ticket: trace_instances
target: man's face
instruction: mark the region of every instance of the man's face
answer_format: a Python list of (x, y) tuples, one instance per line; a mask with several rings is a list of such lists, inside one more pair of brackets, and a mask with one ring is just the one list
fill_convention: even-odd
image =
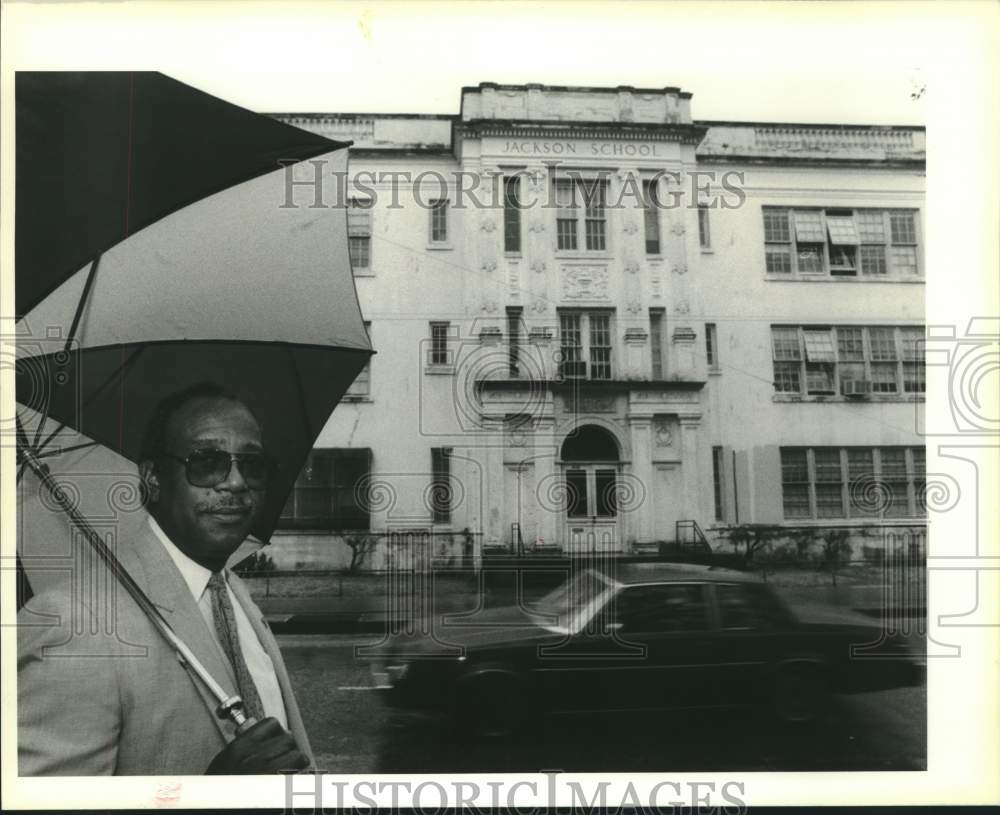
[[(177, 547), (195, 561), (214, 571), (222, 568), (228, 558), (249, 534), (264, 499), (264, 490), (250, 490), (237, 465), (233, 464), (225, 478), (215, 486), (197, 487), (188, 483), (183, 462), (164, 457), (153, 465), (143, 463), (144, 475), (151, 490), (150, 512)], [(170, 418), (166, 435), (166, 452), (182, 460), (198, 449), (218, 449), (234, 454), (263, 452), (260, 427), (248, 409), (239, 402), (221, 398), (200, 398), (185, 404)]]

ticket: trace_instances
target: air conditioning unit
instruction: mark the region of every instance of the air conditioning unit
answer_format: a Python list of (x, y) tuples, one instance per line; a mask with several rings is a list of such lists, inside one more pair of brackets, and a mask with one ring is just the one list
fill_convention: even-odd
[(866, 397), (870, 392), (870, 382), (867, 380), (844, 380), (842, 383), (842, 392), (845, 397), (860, 398)]

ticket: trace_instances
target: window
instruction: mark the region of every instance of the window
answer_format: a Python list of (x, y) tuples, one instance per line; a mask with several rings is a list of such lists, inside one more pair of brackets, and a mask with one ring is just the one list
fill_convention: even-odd
[(508, 348), (508, 361), (509, 375), (514, 378), (520, 375), (521, 328), (522, 312), (522, 307), (507, 307)]
[(772, 336), (775, 385), (776, 392), (786, 392), (801, 393), (801, 381), (800, 377), (802, 354), (798, 330), (794, 327), (772, 326)]
[[(607, 250), (606, 233), (606, 214), (607, 180), (601, 179), (560, 178), (554, 181), (555, 189), (557, 250), (577, 250), (582, 245), (586, 251), (603, 251)], [(580, 234), (581, 221), (583, 225), (583, 241)]]
[(815, 477), (816, 511), (818, 518), (834, 518), (845, 517), (844, 507), (843, 484), (841, 469), (840, 451), (835, 448), (816, 448), (813, 452), (814, 457)]
[(724, 471), (723, 450), (722, 446), (713, 446), (712, 451), (715, 521), (724, 521), (723, 490), (723, 475)]
[(371, 265), (372, 203), (371, 198), (351, 198), (347, 214), (349, 249), (351, 266), (355, 274), (362, 274), (368, 271)]
[(707, 608), (701, 583), (686, 584), (633, 586), (624, 588), (614, 599), (614, 620), (621, 624), (621, 632), (680, 632), (709, 629)]
[(504, 252), (521, 253), (521, 222), (520, 199), (520, 176), (514, 176), (504, 177)]
[(923, 348), (924, 329), (920, 327), (796, 326), (772, 326), (773, 371), (775, 392), (802, 394), (818, 396), (839, 394), (851, 397), (861, 397), (871, 394), (894, 396), (901, 394), (923, 394), (926, 388)]
[(705, 330), (706, 356), (708, 368), (713, 371), (717, 371), (719, 367), (718, 358), (718, 342), (716, 324), (712, 323), (705, 323)]
[(905, 393), (926, 393), (926, 377), (924, 359), (925, 336), (923, 328), (900, 328), (901, 349), (903, 376), (903, 389)]
[(643, 179), (642, 184), (644, 219), (645, 248), (646, 254), (659, 254), (661, 250), (660, 239), (660, 222), (659, 218), (658, 183), (657, 179)]
[(428, 362), (431, 365), (449, 365), (452, 363), (450, 350), (448, 347), (448, 337), (450, 330), (450, 322), (431, 322), (430, 326), (431, 330), (431, 344)]
[(430, 498), (433, 523), (445, 524), (451, 522), (452, 496), (452, 491), (450, 469), (450, 460), (451, 448), (431, 448), (432, 476)]
[(447, 199), (439, 199), (430, 202), (430, 243), (446, 243), (448, 240), (448, 209), (449, 203)]
[(560, 374), (562, 378), (577, 378), (597, 380), (610, 380), (612, 375), (611, 314), (604, 312), (562, 312), (560, 316)]
[(745, 584), (731, 584), (717, 583), (715, 587), (721, 628), (731, 630), (773, 629), (781, 626), (787, 622), (786, 616), (777, 600), (764, 587)]
[[(371, 367), (372, 357), (369, 358), (364, 367), (349, 387), (345, 394), (345, 399), (355, 398), (362, 399), (370, 395), (371, 383)], [(364, 326), (370, 338), (370, 331), (371, 325), (370, 321), (365, 321)]]
[(781, 448), (782, 493), (785, 519), (884, 518), (921, 516), (926, 512), (922, 496), (925, 478), (925, 452), (923, 448), (894, 447), (866, 448), (817, 447), (813, 448)]
[(805, 518), (810, 517), (809, 474), (806, 450), (794, 448), (781, 448), (781, 462), (784, 515), (786, 519)]
[(763, 207), (766, 274), (776, 276), (892, 278), (896, 279), (919, 276), (916, 210), (830, 209), (796, 209), (777, 207)]
[(335, 531), (348, 530), (366, 530), (370, 528), (369, 505), (367, 493), (367, 483), (370, 472), (371, 452), (368, 448), (356, 449), (315, 449), (310, 453), (281, 514), (280, 525), (287, 528), (322, 529)]
[(790, 274), (792, 270), (791, 254), (792, 250), (792, 239), (789, 225), (790, 213), (787, 209), (777, 209), (764, 207), (763, 211), (765, 239), (766, 272), (770, 274)]
[(664, 376), (663, 357), (663, 309), (651, 309), (649, 314), (650, 322), (650, 340), (652, 375), (653, 380), (662, 380)]
[(700, 249), (705, 250), (711, 248), (710, 217), (710, 210), (708, 206), (704, 204), (698, 204), (698, 221)]

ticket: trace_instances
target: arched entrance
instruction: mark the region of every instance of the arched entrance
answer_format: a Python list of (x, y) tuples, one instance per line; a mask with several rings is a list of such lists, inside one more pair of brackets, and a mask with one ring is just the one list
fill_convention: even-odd
[(566, 495), (564, 511), (565, 515), (567, 553), (578, 554), (618, 551), (620, 538), (619, 527), (618, 481), (621, 464), (618, 443), (610, 432), (596, 425), (584, 425), (571, 432), (563, 442), (560, 456)]

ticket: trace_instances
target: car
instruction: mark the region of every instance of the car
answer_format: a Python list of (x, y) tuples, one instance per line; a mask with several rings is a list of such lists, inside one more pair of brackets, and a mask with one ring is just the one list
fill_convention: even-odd
[(372, 665), (373, 677), (387, 704), (395, 709), (446, 714), (484, 734), (503, 735), (542, 714), (551, 712), (713, 708), (750, 705), (765, 708), (781, 721), (801, 724), (819, 717), (832, 693), (847, 693), (922, 684), (924, 677), (919, 650), (899, 649), (873, 625), (802, 623), (768, 585), (740, 572), (695, 565), (628, 564), (606, 570), (583, 569), (553, 591), (534, 602), (445, 617), (432, 627), (427, 620), (387, 638)]

